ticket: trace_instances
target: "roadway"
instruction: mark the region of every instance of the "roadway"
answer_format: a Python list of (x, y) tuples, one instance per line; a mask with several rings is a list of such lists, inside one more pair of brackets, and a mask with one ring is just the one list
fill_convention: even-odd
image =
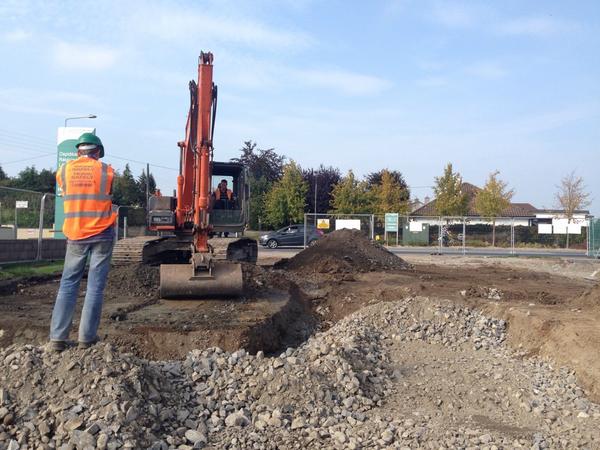
[[(587, 258), (585, 250), (551, 249), (530, 249), (516, 248), (513, 255), (509, 248), (472, 248), (466, 247), (464, 255), (468, 256), (497, 257), (517, 256), (526, 257), (552, 257), (575, 258)], [(290, 247), (271, 249), (259, 245), (259, 251), (264, 257), (275, 256), (283, 258), (288, 258), (293, 256), (303, 249), (300, 247)], [(420, 254), (435, 255), (440, 253), (440, 247), (393, 247), (387, 247), (392, 253), (399, 254)], [(463, 256), (463, 251), (462, 247), (443, 247), (441, 254), (444, 255)]]

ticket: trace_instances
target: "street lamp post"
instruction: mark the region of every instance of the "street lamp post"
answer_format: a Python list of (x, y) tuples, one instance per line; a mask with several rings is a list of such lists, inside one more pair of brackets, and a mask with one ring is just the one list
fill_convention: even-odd
[(65, 118), (64, 124), (66, 128), (67, 126), (67, 122), (68, 120), (81, 119), (93, 119), (97, 118), (97, 116), (93, 114), (87, 114), (89, 115), (82, 116), (78, 116)]

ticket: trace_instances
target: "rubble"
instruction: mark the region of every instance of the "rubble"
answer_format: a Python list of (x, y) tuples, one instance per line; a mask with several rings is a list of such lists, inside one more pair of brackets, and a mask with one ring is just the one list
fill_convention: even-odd
[(468, 447), (507, 448), (594, 448), (600, 446), (600, 407), (587, 399), (571, 371), (553, 368), (543, 360), (512, 353), (505, 344), (507, 323), (469, 308), (424, 297), (412, 297), (399, 301), (372, 304), (346, 317), (324, 332), (318, 332), (301, 345), (269, 357), (260, 352), (252, 356), (242, 349), (230, 353), (217, 348), (190, 351), (183, 361), (149, 361), (121, 352), (108, 344), (99, 344), (87, 350), (69, 349), (59, 355), (32, 345), (13, 345), (0, 351), (0, 448), (151, 448), (156, 449), (233, 448), (464, 448)]

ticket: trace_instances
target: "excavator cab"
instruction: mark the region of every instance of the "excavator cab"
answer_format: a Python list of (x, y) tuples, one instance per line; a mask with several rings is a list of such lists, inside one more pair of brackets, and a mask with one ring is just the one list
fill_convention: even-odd
[[(227, 233), (243, 233), (245, 227), (248, 222), (249, 187), (247, 183), (247, 175), (245, 167), (241, 163), (228, 162), (212, 162), (212, 185), (210, 222), (214, 233), (221, 235)], [(222, 181), (227, 182), (227, 187), (231, 192), (231, 199), (225, 195), (221, 195), (217, 192)]]

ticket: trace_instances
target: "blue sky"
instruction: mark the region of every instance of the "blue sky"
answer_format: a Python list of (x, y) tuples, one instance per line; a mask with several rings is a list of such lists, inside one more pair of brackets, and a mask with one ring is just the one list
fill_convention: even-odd
[[(530, 202), (539, 207), (552, 207), (559, 179), (574, 169), (584, 180), (595, 201), (590, 209), (600, 216), (600, 1), (540, 1), (466, 2), (423, 0), (341, 1), (284, 0), (230, 1), (0, 1), (0, 163), (11, 176), (32, 162), (39, 168), (53, 166), (56, 158), (42, 154), (54, 151), (57, 130), (66, 116), (91, 113), (99, 115), (94, 121), (72, 121), (72, 125), (94, 124), (107, 149), (106, 160), (121, 170), (126, 162), (112, 156), (153, 163), (152, 169), (164, 193), (174, 189), (178, 157), (177, 141), (182, 139), (189, 100), (187, 82), (196, 76), (197, 56), (202, 49), (215, 54), (215, 80), (219, 87), (219, 103), (215, 136), (216, 159), (225, 160), (237, 156), (243, 140), (253, 139), (262, 147), (271, 147), (309, 168), (323, 163), (362, 174), (385, 167), (402, 171), (411, 186), (430, 186), (450, 160), (466, 181), (482, 186), (489, 172), (497, 170), (516, 192), (514, 201)], [(414, 188), (413, 194), (421, 198), (430, 193), (428, 188)], [(130, 163), (135, 174), (142, 172), (142, 164)]]

